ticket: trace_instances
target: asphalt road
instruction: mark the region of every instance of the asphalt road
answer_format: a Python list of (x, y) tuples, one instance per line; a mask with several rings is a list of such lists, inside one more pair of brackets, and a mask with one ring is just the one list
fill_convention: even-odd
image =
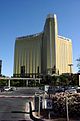
[[(24, 88), (19, 88), (15, 91), (9, 92), (0, 92), (0, 121), (17, 121), (21, 120), (32, 121), (29, 116), (29, 114), (22, 113), (18, 113), (18, 111), (23, 112), (29, 112), (29, 101), (32, 101), (33, 99), (33, 97), (32, 97), (35, 93), (35, 92), (39, 90), (35, 89), (31, 89), (27, 88), (28, 89)], [(17, 111), (17, 113), (14, 113), (14, 111)]]

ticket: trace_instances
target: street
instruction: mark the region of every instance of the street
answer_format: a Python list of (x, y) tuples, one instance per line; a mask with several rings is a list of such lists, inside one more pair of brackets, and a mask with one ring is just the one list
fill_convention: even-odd
[[(33, 100), (33, 96), (36, 90), (37, 89), (28, 89), (24, 88), (20, 88), (15, 91), (7, 92), (0, 92), (0, 121), (15, 121), (22, 120), (31, 121), (30, 116), (29, 118), (29, 114), (21, 113), (17, 113), (20, 112), (29, 112), (29, 102)], [(16, 114), (15, 112), (16, 110)]]

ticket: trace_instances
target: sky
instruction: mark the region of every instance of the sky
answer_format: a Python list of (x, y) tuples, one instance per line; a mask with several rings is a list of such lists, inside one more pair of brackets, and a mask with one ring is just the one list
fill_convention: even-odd
[(80, 57), (80, 0), (0, 0), (0, 60), (2, 60), (2, 74), (7, 76), (11, 76), (13, 75), (14, 61), (14, 48), (16, 37), (24, 36), (41, 32), (43, 31), (44, 24), (47, 16), (50, 13), (55, 14), (57, 15), (58, 27), (58, 34), (65, 37), (69, 38), (72, 40), (73, 52), (73, 72), (75, 72), (76, 74), (77, 70), (78, 72), (76, 59)]

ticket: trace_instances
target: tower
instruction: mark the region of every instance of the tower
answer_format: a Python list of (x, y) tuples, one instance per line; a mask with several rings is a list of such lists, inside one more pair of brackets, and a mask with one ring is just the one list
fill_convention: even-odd
[(55, 14), (49, 14), (47, 17), (44, 28), (44, 32), (43, 47), (43, 71), (45, 74), (47, 70), (52, 70), (53, 67), (57, 68), (56, 67), (56, 49), (57, 37), (58, 33), (57, 26), (57, 18)]
[[(70, 69), (68, 65), (72, 63), (72, 43), (71, 39), (58, 35), (57, 18), (55, 14), (48, 14), (47, 18), (46, 19), (43, 31), (39, 33), (32, 35), (24, 36), (16, 38), (15, 47), (14, 64), (14, 75), (20, 75), (21, 71), (22, 73), (24, 72), (26, 76), (27, 75), (30, 75), (30, 77), (38, 77), (35, 75), (44, 74), (42, 75), (50, 74), (52, 74), (51, 75), (55, 73), (59, 74), (66, 73), (70, 73)], [(25, 66), (24, 71), (22, 71), (24, 70), (20, 68)]]

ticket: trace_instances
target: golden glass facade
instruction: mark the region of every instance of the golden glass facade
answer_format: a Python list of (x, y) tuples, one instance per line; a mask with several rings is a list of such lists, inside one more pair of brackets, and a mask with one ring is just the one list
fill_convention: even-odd
[(59, 74), (66, 73), (70, 73), (70, 69), (69, 64), (72, 64), (72, 44), (71, 40), (64, 37), (59, 36), (58, 33), (57, 20), (56, 15), (48, 15), (45, 23), (43, 32), (42, 32), (38, 34), (27, 36), (20, 37), (16, 38), (15, 46), (14, 59), (14, 74), (20, 74), (21, 72), (21, 67), (24, 66), (25, 68), (25, 74), (34, 74), (34, 75), (38, 73), (42, 74), (46, 74), (49, 73), (48, 70), (53, 69), (55, 66), (56, 72), (55, 72), (56, 74), (58, 69)]

